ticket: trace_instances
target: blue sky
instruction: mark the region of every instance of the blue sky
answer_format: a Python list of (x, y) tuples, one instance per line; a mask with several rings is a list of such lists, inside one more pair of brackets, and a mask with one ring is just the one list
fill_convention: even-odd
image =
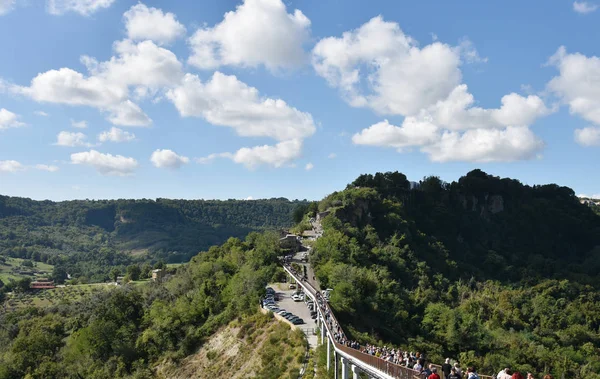
[(534, 1), (485, 2), (310, 0), (183, 1), (75, 0), (0, 0), (0, 189), (0, 194), (57, 200), (81, 198), (260, 198), (279, 197), (316, 199), (341, 188), (360, 174), (398, 169), (414, 181), (433, 174), (451, 182), (475, 167), (502, 177), (516, 178), (527, 184), (556, 183), (572, 187), (578, 194), (600, 195), (600, 180), (596, 174), (600, 151), (600, 10), (594, 2)]

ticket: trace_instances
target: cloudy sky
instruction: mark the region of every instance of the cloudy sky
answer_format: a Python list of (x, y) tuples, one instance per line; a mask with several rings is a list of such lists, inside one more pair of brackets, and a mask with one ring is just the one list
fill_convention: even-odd
[(433, 174), (451, 182), (475, 167), (495, 175), (516, 178), (528, 184), (556, 183), (572, 187), (578, 194), (599, 195), (600, 125), (600, 3), (561, 1), (488, 1), (280, 0), (159, 1), (101, 0), (0, 0), (0, 194), (46, 199), (101, 198), (250, 198), (279, 197), (317, 199), (343, 186), (361, 173), (399, 169), (414, 181)]

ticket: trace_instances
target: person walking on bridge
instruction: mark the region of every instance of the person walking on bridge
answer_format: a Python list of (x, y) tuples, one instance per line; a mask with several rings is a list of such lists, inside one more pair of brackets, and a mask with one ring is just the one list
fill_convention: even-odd
[(452, 367), (450, 363), (450, 358), (446, 358), (444, 363), (441, 368), (444, 375), (444, 379), (448, 379), (451, 372)]
[(431, 375), (427, 378), (430, 379), (441, 379), (439, 375), (437, 373), (437, 369), (436, 367), (432, 367), (431, 370)]

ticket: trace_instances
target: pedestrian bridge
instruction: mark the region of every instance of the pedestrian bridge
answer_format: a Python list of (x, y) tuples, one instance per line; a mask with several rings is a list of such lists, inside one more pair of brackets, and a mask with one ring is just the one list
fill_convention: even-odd
[(359, 379), (359, 373), (363, 373), (367, 375), (371, 378), (384, 379), (422, 379), (417, 371), (359, 351), (341, 344), (336, 341), (335, 335), (343, 335), (343, 330), (335, 317), (328, 304), (317, 290), (309, 283), (303, 279), (303, 274), (296, 272), (288, 263), (283, 263), (283, 268), (297, 283), (304, 290), (305, 296), (309, 296), (314, 302), (316, 306), (318, 315), (317, 322), (321, 332), (321, 343), (327, 343), (327, 371), (331, 370), (331, 354), (333, 357), (335, 378), (339, 379), (339, 371), (338, 366), (341, 365), (341, 379), (348, 379), (351, 372), (353, 379)]

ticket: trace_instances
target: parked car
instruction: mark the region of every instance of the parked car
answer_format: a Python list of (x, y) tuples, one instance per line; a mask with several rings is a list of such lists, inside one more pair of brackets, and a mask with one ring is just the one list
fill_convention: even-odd
[(296, 289), (297, 287), (295, 283), (291, 283), (289, 286), (289, 289)]
[(267, 287), (266, 289), (266, 293), (269, 294), (273, 294), (273, 295), (275, 294), (275, 290), (271, 287)]
[(290, 313), (284, 310), (280, 310), (280, 311), (276, 313), (283, 317), (285, 317), (290, 314)]
[(305, 323), (303, 319), (299, 318), (296, 319), (292, 321), (291, 320), (292, 324), (296, 325), (300, 325)]

